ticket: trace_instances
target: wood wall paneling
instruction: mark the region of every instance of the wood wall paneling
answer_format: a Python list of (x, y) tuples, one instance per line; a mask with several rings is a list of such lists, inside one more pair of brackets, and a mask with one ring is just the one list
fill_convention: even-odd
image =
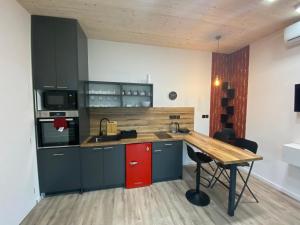
[(293, 9), (298, 0), (291, 0), (277, 1), (271, 4), (266, 1), (260, 0), (229, 0), (225, 1), (215, 0), (170, 0), (160, 1), (132, 0), (128, 1), (122, 0), (38, 0), (16, 0), (31, 14), (74, 18), (78, 19), (81, 25), (84, 29), (89, 39), (95, 39), (163, 46), (179, 48), (195, 49), (209, 51), (216, 51), (216, 45), (212, 34), (219, 32), (224, 36), (220, 50), (224, 53), (231, 53), (240, 48), (299, 20), (299, 16)]
[(169, 126), (171, 122), (168, 115), (180, 115), (180, 119), (175, 121), (179, 122), (181, 127), (185, 127), (191, 130), (194, 130), (194, 108), (190, 107), (158, 107), (154, 108), (90, 108), (90, 135), (99, 135), (99, 123), (102, 118), (107, 118), (110, 120), (118, 122), (118, 130), (130, 130), (134, 129), (141, 133), (148, 132), (169, 131)]
[(226, 92), (222, 90), (222, 86), (214, 87), (214, 81), (218, 76), (222, 83), (223, 82), (229, 82), (230, 87), (235, 89), (235, 96), (233, 100), (230, 100), (230, 105), (234, 106), (234, 114), (232, 117), (230, 122), (233, 122), (233, 127), (236, 133), (237, 137), (245, 137), (246, 123), (247, 99), (248, 80), (249, 66), (249, 46), (244, 48), (231, 54), (227, 54), (213, 53), (212, 60), (211, 92), (210, 125), (210, 136), (212, 136), (216, 131), (220, 131), (223, 127), (220, 119), (220, 115), (227, 112), (221, 107), (221, 98), (226, 96)]

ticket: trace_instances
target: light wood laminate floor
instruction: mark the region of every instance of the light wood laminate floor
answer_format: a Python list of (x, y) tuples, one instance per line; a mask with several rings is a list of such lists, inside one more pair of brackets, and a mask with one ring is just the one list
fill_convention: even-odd
[(257, 204), (246, 191), (236, 211), (236, 215), (232, 218), (227, 215), (227, 201), (228, 191), (221, 184), (217, 184), (213, 189), (204, 189), (211, 199), (210, 206), (204, 207), (197, 207), (190, 204), (185, 197), (185, 192), (190, 188), (194, 187), (195, 174), (194, 173), (195, 166), (185, 166), (183, 173), (183, 180), (156, 183), (148, 187), (143, 188), (131, 189), (118, 188), (114, 189), (95, 191), (82, 194), (69, 194), (46, 198), (41, 201), (21, 223), (23, 225), (212, 225), (216, 224), (221, 225), (232, 224), (271, 225), (300, 224), (300, 203), (270, 187), (266, 184), (252, 177), (250, 180), (250, 185), (261, 202)]

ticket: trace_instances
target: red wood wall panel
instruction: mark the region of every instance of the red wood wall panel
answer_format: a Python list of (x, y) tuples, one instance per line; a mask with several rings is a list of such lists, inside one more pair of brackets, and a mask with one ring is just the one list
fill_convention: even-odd
[(249, 46), (246, 47), (231, 54), (227, 54), (213, 53), (212, 58), (211, 90), (210, 120), (210, 137), (216, 132), (222, 130), (223, 126), (220, 120), (220, 115), (225, 112), (221, 106), (221, 98), (226, 96), (226, 92), (222, 90), (222, 85), (218, 86), (219, 87), (214, 86), (214, 82), (217, 76), (221, 82), (229, 82), (230, 87), (235, 89), (235, 97), (232, 101), (230, 105), (233, 105), (235, 111), (231, 121), (234, 125), (233, 129), (235, 130), (237, 137), (245, 137), (246, 123), (247, 99), (248, 82), (249, 64)]

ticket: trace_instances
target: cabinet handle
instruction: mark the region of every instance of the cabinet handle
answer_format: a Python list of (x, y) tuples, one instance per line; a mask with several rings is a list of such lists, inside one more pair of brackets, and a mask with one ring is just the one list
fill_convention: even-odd
[(129, 161), (129, 165), (133, 166), (138, 164), (139, 163), (135, 161), (131, 161), (130, 163)]
[(52, 155), (55, 157), (62, 156), (66, 155), (62, 153), (57, 153)]
[(102, 150), (104, 148), (93, 148), (93, 150), (96, 150), (94, 151), (98, 150)]
[(154, 152), (162, 152), (162, 150), (160, 149), (156, 149), (158, 150), (154, 150)]
[(172, 146), (174, 144), (168, 143), (166, 144), (164, 145), (166, 146)]
[(109, 149), (113, 149), (113, 147), (104, 147), (104, 149), (107, 149), (105, 150)]
[(57, 88), (62, 89), (68, 89), (68, 87), (66, 86), (57, 86)]
[(46, 88), (56, 88), (53, 86), (49, 86), (48, 87), (47, 85), (42, 87)]

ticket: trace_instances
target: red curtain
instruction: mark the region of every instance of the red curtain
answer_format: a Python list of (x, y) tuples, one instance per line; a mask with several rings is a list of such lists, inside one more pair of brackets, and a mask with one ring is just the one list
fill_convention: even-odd
[(210, 120), (210, 137), (217, 131), (222, 130), (223, 126), (220, 118), (221, 114), (225, 112), (221, 105), (221, 98), (226, 96), (226, 92), (222, 90), (222, 85), (218, 86), (214, 86), (214, 82), (217, 77), (219, 78), (221, 82), (228, 82), (231, 88), (235, 89), (235, 96), (233, 100), (231, 100), (230, 105), (234, 106), (234, 114), (232, 117), (231, 121), (233, 124), (233, 128), (238, 138), (239, 137), (245, 137), (246, 123), (247, 99), (248, 82), (249, 64), (249, 46), (246, 47), (231, 54), (227, 54), (213, 53), (212, 58), (211, 90)]

